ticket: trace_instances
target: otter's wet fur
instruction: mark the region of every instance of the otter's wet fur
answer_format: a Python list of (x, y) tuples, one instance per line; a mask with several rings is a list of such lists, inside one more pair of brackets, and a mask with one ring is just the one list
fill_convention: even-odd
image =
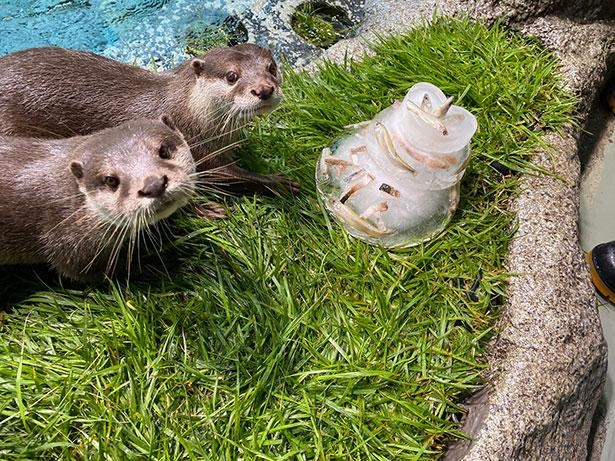
[(0, 134), (26, 137), (59, 138), (88, 134), (138, 118), (154, 118), (168, 113), (188, 141), (199, 170), (205, 172), (202, 177), (204, 183), (232, 185), (241, 190), (268, 191), (280, 184), (292, 190), (297, 189), (297, 184), (279, 175), (263, 175), (243, 170), (235, 164), (230, 151), (222, 149), (238, 140), (240, 128), (258, 115), (272, 110), (281, 99), (280, 71), (269, 49), (250, 44), (242, 44), (228, 48), (214, 48), (201, 57), (189, 60), (170, 71), (158, 72), (124, 64), (93, 53), (53, 47), (26, 49), (0, 58)]
[(127, 242), (134, 247), (141, 231), (186, 204), (194, 189), (195, 165), (182, 135), (166, 116), (159, 120), (136, 120), (89, 135), (60, 140), (46, 140), (0, 136), (0, 183), (4, 186), (0, 198), (0, 264), (23, 264), (46, 263), (65, 277), (78, 280), (93, 280), (114, 270), (121, 247)]

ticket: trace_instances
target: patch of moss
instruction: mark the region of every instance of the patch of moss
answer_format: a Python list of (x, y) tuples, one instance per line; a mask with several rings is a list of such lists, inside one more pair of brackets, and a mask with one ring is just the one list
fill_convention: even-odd
[(187, 32), (184, 51), (191, 56), (200, 56), (210, 49), (219, 46), (226, 46), (228, 39), (226, 32), (218, 26), (205, 25), (207, 26), (196, 27)]
[(307, 42), (315, 46), (322, 48), (327, 48), (343, 38), (347, 37), (350, 31), (349, 22), (342, 10), (331, 6), (321, 2), (307, 2), (298, 6), (291, 17), (291, 26), (295, 32)]
[(185, 34), (185, 52), (194, 57), (202, 55), (212, 48), (226, 46), (232, 46), (237, 44), (246, 42), (248, 38), (247, 31), (243, 25), (237, 18), (230, 16), (220, 24), (197, 23), (192, 25)]

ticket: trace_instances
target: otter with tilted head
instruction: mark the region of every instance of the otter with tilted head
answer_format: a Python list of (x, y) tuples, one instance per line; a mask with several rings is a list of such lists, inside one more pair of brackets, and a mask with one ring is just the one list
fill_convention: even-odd
[(199, 58), (192, 59), (169, 71), (157, 72), (127, 65), (93, 53), (51, 47), (22, 50), (0, 58), (0, 134), (44, 138), (61, 138), (88, 134), (135, 119), (169, 114), (189, 144), (203, 182), (222, 185), (232, 189), (244, 191), (273, 192), (279, 185), (296, 192), (299, 185), (281, 175), (261, 175), (236, 166), (228, 147), (238, 140), (240, 129), (257, 115), (271, 111), (281, 100), (280, 72), (270, 50), (251, 44), (242, 44), (228, 48), (214, 48)]
[(142, 231), (187, 203), (195, 187), (195, 164), (183, 136), (165, 115), (160, 120), (138, 119), (90, 135), (58, 140), (46, 140), (0, 136), (0, 183), (4, 189), (0, 197), (0, 264), (23, 264), (46, 263), (65, 277), (78, 280), (91, 280), (113, 272), (122, 246), (127, 242), (132, 250)]

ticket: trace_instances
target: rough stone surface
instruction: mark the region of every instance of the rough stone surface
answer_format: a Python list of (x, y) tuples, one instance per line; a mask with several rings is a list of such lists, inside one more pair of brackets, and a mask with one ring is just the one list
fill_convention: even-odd
[(580, 21), (586, 21), (598, 19), (615, 19), (615, 0), (512, 0), (486, 0), (475, 4), (478, 8), (474, 11), (484, 17), (499, 18), (509, 22), (522, 23), (541, 16), (554, 15), (565, 17)]
[(553, 16), (537, 18), (520, 25), (519, 30), (523, 33), (539, 37), (543, 44), (550, 49), (555, 50), (562, 62), (567, 82), (567, 89), (577, 96), (579, 100), (578, 111), (580, 120), (585, 121), (588, 116), (588, 112), (607, 73), (608, 60), (615, 58), (615, 20), (607, 21), (598, 21), (588, 24), (580, 23), (570, 19)]
[[(508, 268), (513, 274), (508, 289), (508, 300), (502, 311), (498, 334), (490, 347), (488, 385), (467, 402), (468, 412), (463, 429), (473, 440), (452, 445), (446, 457), (451, 460), (582, 460), (596, 458), (599, 446), (591, 453), (592, 420), (604, 385), (606, 365), (606, 348), (590, 282), (579, 244), (578, 219), (580, 164), (578, 152), (582, 138), (577, 131), (564, 134), (551, 134), (548, 139), (551, 149), (536, 153), (535, 162), (555, 172), (557, 176), (527, 176), (523, 178), (523, 191), (511, 206), (517, 213), (518, 230), (510, 247)], [(607, 70), (608, 63), (615, 55), (615, 29), (613, 0), (583, 0), (576, 2), (565, 0), (447, 0), (438, 2), (433, 0), (365, 0), (365, 19), (356, 38), (340, 41), (323, 55), (338, 63), (349, 57), (357, 58), (370, 50), (365, 41), (384, 31), (398, 32), (432, 15), (435, 7), (440, 14), (465, 14), (490, 21), (501, 19), (513, 29), (536, 36), (561, 59), (569, 90), (579, 97), (578, 111), (581, 124), (585, 122)]]

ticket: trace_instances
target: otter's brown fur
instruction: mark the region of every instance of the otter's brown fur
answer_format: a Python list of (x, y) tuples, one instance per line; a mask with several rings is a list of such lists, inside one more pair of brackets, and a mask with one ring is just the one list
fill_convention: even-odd
[(183, 137), (167, 118), (160, 120), (136, 120), (91, 135), (59, 140), (46, 140), (0, 136), (0, 183), (4, 187), (0, 199), (0, 264), (46, 263), (63, 275), (73, 279), (89, 279), (111, 271), (121, 245), (127, 240), (134, 240), (145, 227), (167, 216), (186, 203), (194, 187), (195, 165)]
[(279, 70), (269, 50), (252, 44), (242, 44), (234, 47), (213, 49), (201, 57), (190, 60), (169, 71), (157, 72), (127, 65), (93, 53), (52, 47), (28, 49), (0, 57), (0, 134), (26, 137), (61, 138), (88, 134), (138, 118), (153, 118), (169, 113), (189, 143), (199, 171), (217, 170), (219, 182), (236, 183), (239, 188), (267, 190), (280, 181), (293, 190), (296, 184), (277, 175), (271, 176), (261, 175), (240, 169), (234, 163), (230, 152), (214, 153), (238, 138), (238, 128), (256, 115), (274, 109), (281, 97)]

